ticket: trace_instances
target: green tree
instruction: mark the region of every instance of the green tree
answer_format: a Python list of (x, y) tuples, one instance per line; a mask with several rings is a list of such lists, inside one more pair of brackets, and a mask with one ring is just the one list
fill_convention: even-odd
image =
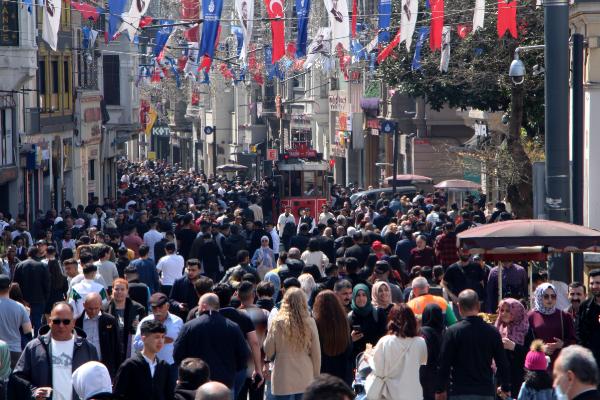
[[(520, 216), (532, 216), (531, 163), (523, 147), (520, 128), (524, 128), (530, 138), (543, 136), (544, 106), (544, 83), (543, 74), (533, 75), (533, 65), (543, 66), (543, 51), (522, 52), (521, 58), (529, 71), (523, 85), (514, 85), (508, 75), (508, 69), (517, 46), (543, 44), (543, 8), (536, 8), (535, 0), (519, 1), (517, 13), (518, 39), (513, 39), (508, 32), (500, 39), (497, 34), (497, 1), (486, 0), (485, 27), (460, 39), (456, 28), (461, 25), (471, 27), (473, 15), (474, 0), (466, 3), (456, 0), (445, 0), (445, 14), (444, 25), (452, 25), (451, 44), (451, 55), (448, 72), (440, 72), (440, 51), (430, 52), (428, 40), (423, 46), (421, 60), (422, 69), (415, 71), (411, 68), (414, 52), (414, 40), (410, 53), (402, 43), (379, 67), (379, 74), (388, 84), (413, 97), (423, 97), (432, 108), (439, 110), (445, 105), (459, 109), (473, 108), (495, 112), (508, 112), (512, 116), (506, 134), (505, 143), (516, 164), (524, 166), (519, 180), (507, 187), (508, 200)], [(430, 14), (422, 1), (417, 27), (430, 25)], [(394, 0), (394, 13), (391, 26), (399, 27), (401, 0)]]

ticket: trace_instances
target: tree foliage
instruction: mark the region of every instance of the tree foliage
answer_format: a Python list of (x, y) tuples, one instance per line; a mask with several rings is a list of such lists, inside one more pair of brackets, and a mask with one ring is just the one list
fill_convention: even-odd
[[(451, 55), (448, 73), (439, 72), (441, 51), (430, 52), (428, 39), (423, 47), (421, 57), (422, 68), (414, 72), (411, 68), (414, 52), (416, 36), (409, 52), (402, 43), (388, 59), (380, 65), (379, 72), (384, 80), (401, 91), (414, 97), (423, 97), (432, 108), (439, 110), (445, 105), (455, 108), (473, 108), (490, 111), (506, 111), (510, 110), (511, 88), (512, 83), (507, 74), (517, 46), (535, 45), (543, 43), (543, 8), (536, 8), (535, 0), (518, 1), (517, 13), (518, 39), (513, 39), (508, 32), (502, 39), (497, 36), (497, 2), (493, 0), (486, 0), (486, 10), (484, 27), (462, 39), (457, 32), (458, 25), (472, 26), (474, 1), (445, 0), (445, 14), (444, 25), (452, 25), (451, 42)], [(543, 74), (533, 76), (533, 65), (543, 66), (543, 51), (537, 50), (520, 54), (528, 72), (523, 86), (524, 92), (524, 113), (523, 124), (529, 136), (543, 135), (544, 103), (544, 83)], [(421, 1), (419, 17), (417, 21), (417, 33), (420, 26), (429, 26), (431, 13)], [(401, 0), (394, 0), (394, 13), (392, 17), (392, 26), (399, 27)]]

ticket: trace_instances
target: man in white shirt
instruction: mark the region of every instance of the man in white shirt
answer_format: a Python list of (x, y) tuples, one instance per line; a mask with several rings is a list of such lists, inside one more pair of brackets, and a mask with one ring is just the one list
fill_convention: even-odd
[(328, 207), (325, 203), (322, 207), (322, 212), (319, 216), (318, 223), (327, 225), (327, 221), (330, 219), (335, 219), (335, 215), (328, 210)]
[(149, 221), (150, 229), (143, 236), (144, 245), (145, 243), (149, 248), (149, 258), (156, 262), (154, 251), (155, 245), (157, 243), (164, 237), (162, 233), (157, 230), (158, 221), (154, 218)]
[(288, 205), (285, 208), (285, 212), (281, 214), (278, 218), (277, 225), (277, 229), (281, 238), (282, 234), (283, 235), (284, 228), (287, 223), (289, 222), (296, 223), (294, 215), (291, 212), (291, 207), (292, 206)]
[(18, 379), (17, 384), (27, 391), (33, 389), (31, 394), (34, 399), (50, 398), (57, 400), (71, 400), (77, 397), (73, 395), (72, 372), (88, 361), (98, 361), (98, 356), (95, 348), (85, 338), (77, 336), (74, 330), (75, 321), (71, 307), (62, 301), (53, 307), (49, 320), (49, 333), (44, 332), (35, 339), (29, 342), (24, 350), (13, 372)]
[(174, 314), (169, 313), (169, 298), (163, 293), (158, 292), (152, 295), (149, 302), (151, 307), (152, 313), (141, 320), (136, 332), (133, 342), (133, 349), (136, 351), (141, 351), (144, 344), (140, 329), (145, 321), (151, 321), (155, 320), (163, 324), (166, 329), (166, 334), (164, 342), (164, 346), (157, 354), (158, 358), (168, 363), (172, 369), (174, 365), (173, 351), (174, 349), (173, 343), (178, 336), (180, 331), (183, 326), (183, 320)]
[(83, 269), (84, 280), (71, 286), (68, 296), (68, 302), (73, 307), (75, 318), (79, 318), (82, 314), (84, 310), (84, 301), (87, 295), (91, 293), (98, 293), (102, 300), (102, 305), (105, 306), (108, 304), (108, 296), (105, 287), (93, 280), (97, 270), (97, 266), (93, 264), (87, 264)]
[(182, 277), (185, 264), (184, 258), (176, 253), (176, 248), (175, 243), (171, 242), (165, 243), (165, 249), (166, 255), (161, 258), (156, 266), (157, 269), (161, 277), (161, 291), (166, 294), (170, 294), (173, 285), (175, 280)]

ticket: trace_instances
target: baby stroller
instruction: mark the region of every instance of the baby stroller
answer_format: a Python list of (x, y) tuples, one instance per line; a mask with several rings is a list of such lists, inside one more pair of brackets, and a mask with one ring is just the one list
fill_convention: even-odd
[(366, 395), (365, 386), (367, 378), (372, 371), (371, 367), (367, 361), (364, 357), (364, 352), (361, 352), (357, 357), (356, 362), (355, 377), (352, 386), (356, 395), (356, 400), (366, 400)]

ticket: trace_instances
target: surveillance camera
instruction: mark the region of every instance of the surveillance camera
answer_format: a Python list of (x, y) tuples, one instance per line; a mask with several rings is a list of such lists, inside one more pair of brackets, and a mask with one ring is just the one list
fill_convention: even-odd
[(518, 55), (515, 55), (515, 59), (512, 62), (509, 69), (509, 75), (514, 83), (518, 85), (523, 83), (526, 73), (525, 65), (518, 57)]

